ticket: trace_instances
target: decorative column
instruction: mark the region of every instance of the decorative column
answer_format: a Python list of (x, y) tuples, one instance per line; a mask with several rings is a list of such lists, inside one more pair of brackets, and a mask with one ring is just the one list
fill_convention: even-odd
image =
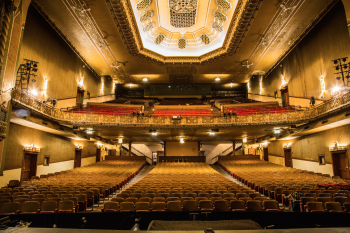
[(235, 156), (235, 152), (236, 150), (235, 149), (236, 145), (236, 141), (234, 141), (232, 142), (233, 146), (233, 149), (232, 156)]
[(164, 156), (166, 156), (166, 142), (164, 142), (163, 146), (164, 144)]
[(132, 142), (130, 140), (128, 144), (129, 144), (129, 156), (133, 156), (131, 154), (132, 145)]
[[(0, 35), (1, 39), (0, 40), (0, 62), (1, 60), (0, 69), (0, 89), (6, 92), (0, 96), (0, 103), (4, 103), (2, 106), (7, 109), (7, 115), (11, 113), (12, 109), (11, 100), (12, 93), (10, 90), (15, 86), (16, 74), (19, 64), (19, 57), (26, 19), (28, 10), (31, 0), (20, 0), (16, 1), (0, 1)], [(0, 130), (4, 137), (1, 137), (0, 148), (0, 175), (3, 174), (7, 142), (7, 136), (9, 132), (10, 121), (10, 117), (7, 116), (6, 119), (2, 119)]]

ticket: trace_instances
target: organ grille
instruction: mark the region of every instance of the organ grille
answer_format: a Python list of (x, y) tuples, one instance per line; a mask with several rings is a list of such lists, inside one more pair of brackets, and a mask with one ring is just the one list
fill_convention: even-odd
[(158, 34), (155, 39), (154, 42), (154, 43), (158, 45), (162, 43), (165, 38), (165, 35), (161, 34)]
[(214, 10), (213, 16), (214, 14), (214, 18), (220, 21), (225, 23), (227, 20), (227, 16), (221, 12), (216, 10), (215, 12)]
[(145, 13), (140, 16), (140, 21), (142, 22), (146, 21), (152, 17), (153, 15), (153, 11), (146, 11)]
[(187, 45), (187, 40), (184, 38), (179, 38), (178, 41), (178, 48), (181, 49), (185, 49)]
[(222, 32), (223, 31), (223, 27), (221, 26), (216, 22), (212, 22), (211, 25), (212, 28), (218, 32)]
[(145, 9), (147, 7), (151, 4), (151, 0), (141, 0), (137, 3), (136, 7), (138, 11), (139, 9), (139, 11)]
[(200, 38), (203, 43), (207, 45), (208, 45), (212, 42), (211, 41), (210, 37), (206, 34), (202, 34), (201, 36), (200, 34)]

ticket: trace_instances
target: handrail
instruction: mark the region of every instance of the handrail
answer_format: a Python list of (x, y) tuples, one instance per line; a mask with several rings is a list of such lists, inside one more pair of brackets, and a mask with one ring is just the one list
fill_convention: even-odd
[[(211, 159), (211, 160), (215, 160), (214, 159), (219, 157), (220, 156), (228, 156), (223, 154), (234, 147), (232, 146), (231, 146), (229, 147), (223, 151), (221, 152), (223, 153), (219, 154)], [(236, 143), (235, 147), (235, 151), (239, 150), (243, 143)]]
[(87, 125), (93, 125), (98, 124), (102, 125), (135, 126), (139, 127), (138, 125), (146, 126), (161, 125), (187, 125), (192, 127), (195, 125), (201, 126), (204, 124), (210, 126), (221, 126), (250, 125), (285, 123), (292, 124), (304, 123), (324, 116), (325, 114), (341, 112), (350, 107), (350, 92), (345, 92), (338, 96), (316, 106), (311, 107), (309, 110), (305, 110), (293, 112), (252, 115), (232, 116), (196, 117), (184, 117), (179, 121), (174, 121), (169, 117), (137, 116), (121, 116), (109, 115), (85, 114), (65, 112), (53, 107), (34, 97), (15, 88), (12, 91), (12, 102), (14, 107), (23, 108), (33, 111), (38, 114), (65, 124), (78, 124), (83, 121)]

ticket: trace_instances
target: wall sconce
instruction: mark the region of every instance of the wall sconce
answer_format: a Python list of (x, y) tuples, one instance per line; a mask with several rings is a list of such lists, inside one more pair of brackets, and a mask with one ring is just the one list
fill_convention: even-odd
[(262, 77), (259, 82), (260, 88), (260, 93), (263, 89), (262, 82)]
[(144, 77), (143, 80), (145, 82), (149, 81), (148, 80), (148, 78)]
[(245, 136), (242, 141), (244, 142), (242, 143), (247, 143), (247, 138)]
[(339, 95), (340, 93), (340, 87), (337, 86), (333, 88), (331, 92), (332, 97), (334, 95)]
[(248, 91), (250, 91), (250, 81), (248, 81), (247, 84)]
[(321, 94), (321, 98), (324, 99), (325, 97), (326, 90), (325, 86), (325, 82), (324, 78), (326, 78), (322, 75), (320, 78), (321, 89), (322, 93)]
[(286, 88), (287, 87), (287, 83), (285, 79), (284, 75), (281, 75), (281, 88), (280, 89)]
[(345, 146), (340, 146), (337, 140), (335, 143), (334, 141), (334, 146), (329, 147), (329, 151), (338, 151), (347, 150), (347, 147)]
[(81, 145), (75, 144), (75, 148), (78, 149), (83, 149), (83, 146)]
[(103, 147), (103, 144), (99, 143), (96, 143), (97, 148), (100, 149)]
[(290, 149), (291, 148), (291, 144), (290, 143), (288, 144), (284, 144), (283, 147), (285, 149)]
[(34, 145), (25, 145), (23, 149), (24, 151), (33, 152), (40, 152), (40, 148)]
[(180, 138), (180, 143), (184, 143), (184, 139), (182, 138)]
[(84, 89), (83, 78), (82, 76), (79, 82), (78, 81), (78, 86), (80, 89)]
[(220, 81), (220, 78), (218, 77), (214, 79), (216, 80), (214, 81)]
[(123, 143), (123, 139), (121, 138), (119, 138), (118, 141), (118, 143), (122, 144)]

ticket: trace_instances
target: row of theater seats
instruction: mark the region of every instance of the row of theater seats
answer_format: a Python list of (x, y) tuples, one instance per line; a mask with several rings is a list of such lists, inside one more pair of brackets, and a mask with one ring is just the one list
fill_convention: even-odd
[[(289, 200), (289, 196), (293, 193), (297, 192), (302, 194), (300, 206), (300, 211), (316, 211), (315, 207), (319, 212), (323, 207), (323, 211), (329, 210), (333, 212), (340, 211), (349, 211), (348, 202), (350, 205), (350, 191), (330, 187), (327, 190), (323, 187), (318, 187), (317, 183), (340, 184), (348, 184), (346, 180), (338, 179), (340, 178), (335, 176), (333, 180), (331, 177), (295, 169), (285, 167), (259, 160), (243, 161), (234, 161), (221, 161), (219, 164), (224, 170), (247, 186), (264, 195), (279, 202), (284, 206), (292, 206), (292, 204)], [(311, 206), (307, 207), (309, 202)]]
[(170, 117), (174, 116), (191, 117), (210, 116), (214, 116), (210, 109), (156, 109), (153, 114), (152, 116), (155, 117)]
[(234, 113), (237, 115), (249, 115), (266, 114), (281, 113), (296, 112), (296, 110), (294, 109), (290, 109), (278, 107), (271, 107), (261, 106), (259, 107), (250, 107), (232, 108), (225, 108), (225, 112), (228, 113)]
[(117, 197), (111, 200), (112, 203), (106, 202), (104, 211), (202, 211), (221, 211), (254, 210), (253, 206), (260, 206), (256, 204), (260, 202), (261, 210), (269, 210), (280, 211), (277, 201), (271, 201), (267, 198), (226, 178), (213, 169), (206, 163), (187, 163), (183, 164), (171, 163), (159, 163), (147, 176), (137, 183), (118, 194)]
[[(50, 176), (38, 180), (24, 181), (20, 187), (4, 187), (0, 189), (0, 214), (7, 214), (9, 203), (19, 203), (19, 209), (25, 202), (37, 202), (39, 207), (38, 210), (42, 212), (42, 204), (47, 201), (56, 203), (55, 211), (77, 212), (86, 210), (88, 206), (92, 206), (92, 210), (95, 203), (99, 204), (100, 200), (104, 200), (111, 196), (131, 179), (140, 172), (145, 163), (144, 161), (104, 161), (92, 165), (67, 171), (54, 177)], [(67, 204), (70, 200), (74, 205)], [(61, 201), (63, 203), (60, 208)], [(46, 208), (44, 213), (48, 211)], [(17, 206), (13, 204), (10, 206)]]
[(140, 109), (136, 108), (126, 108), (108, 107), (85, 107), (87, 108), (79, 109), (78, 109), (70, 111), (71, 113), (90, 114), (110, 115), (123, 116), (130, 116), (134, 113), (138, 113)]
[(166, 98), (162, 100), (161, 100), (159, 104), (160, 105), (188, 105), (186, 104), (195, 105), (204, 105), (203, 101), (202, 101), (198, 99), (192, 98)]

